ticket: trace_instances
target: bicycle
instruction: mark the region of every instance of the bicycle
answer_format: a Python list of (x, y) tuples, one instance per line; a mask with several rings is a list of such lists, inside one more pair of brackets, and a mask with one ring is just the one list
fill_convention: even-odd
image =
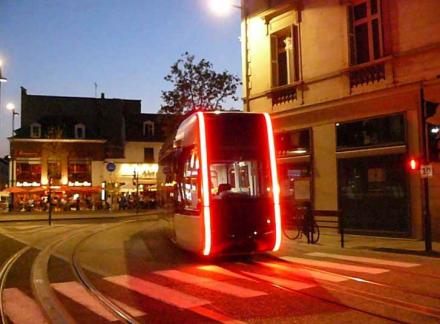
[(296, 213), (292, 217), (288, 217), (284, 224), (283, 229), (284, 234), (288, 239), (293, 240), (300, 239), (303, 234), (307, 237), (308, 243), (314, 244), (318, 242), (320, 237), (320, 233), (319, 226), (313, 218), (310, 207), (301, 207), (296, 209)]

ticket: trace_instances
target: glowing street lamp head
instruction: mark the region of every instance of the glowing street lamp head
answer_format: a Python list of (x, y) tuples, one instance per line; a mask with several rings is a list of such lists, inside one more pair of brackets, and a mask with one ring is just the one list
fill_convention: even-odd
[(10, 104), (9, 102), (6, 106), (7, 109), (13, 111), (11, 110), (15, 110), (15, 105), (14, 104), (10, 102)]
[(220, 16), (224, 16), (230, 13), (231, 9), (232, 9), (233, 5), (231, 2), (231, 0), (210, 0), (210, 7), (212, 11), (216, 14)]

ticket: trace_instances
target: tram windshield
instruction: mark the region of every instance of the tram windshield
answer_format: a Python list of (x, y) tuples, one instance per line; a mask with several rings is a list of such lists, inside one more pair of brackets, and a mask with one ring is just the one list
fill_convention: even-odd
[(221, 118), (214, 119), (211, 115), (206, 115), (207, 131), (209, 135), (208, 144), (209, 163), (211, 186), (211, 194), (213, 199), (235, 198), (246, 197), (266, 197), (270, 195), (271, 180), (270, 179), (270, 168), (266, 128), (265, 121), (262, 115), (253, 114), (241, 115), (230, 113), (232, 114), (221, 114)]

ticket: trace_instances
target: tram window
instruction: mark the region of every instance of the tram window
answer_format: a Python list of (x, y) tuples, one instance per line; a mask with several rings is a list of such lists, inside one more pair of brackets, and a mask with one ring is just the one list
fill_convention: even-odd
[(215, 180), (211, 178), (212, 189), (211, 191), (214, 198), (221, 198), (229, 194), (238, 194), (252, 196), (256, 197), (264, 194), (264, 190), (261, 190), (262, 173), (259, 167), (261, 164), (256, 161), (227, 161), (229, 162), (217, 163), (212, 163), (210, 167), (211, 171), (211, 175), (215, 173), (216, 177)]
[(183, 204), (183, 208), (187, 210), (194, 211), (198, 210), (200, 207), (199, 199), (200, 195), (198, 182), (199, 172), (199, 162), (197, 153), (195, 149), (194, 149), (184, 155), (184, 163), (183, 176), (181, 184), (181, 191)]

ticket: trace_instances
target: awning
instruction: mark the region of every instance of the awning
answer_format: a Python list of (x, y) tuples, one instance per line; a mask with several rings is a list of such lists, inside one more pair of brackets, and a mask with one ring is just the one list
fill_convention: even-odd
[(99, 193), (101, 190), (102, 189), (98, 186), (70, 186), (72, 187), (68, 187), (67, 191), (77, 193)]
[(28, 190), (22, 187), (18, 187), (14, 186), (15, 187), (10, 187), (5, 189), (4, 191), (11, 193), (26, 193), (30, 190)]

